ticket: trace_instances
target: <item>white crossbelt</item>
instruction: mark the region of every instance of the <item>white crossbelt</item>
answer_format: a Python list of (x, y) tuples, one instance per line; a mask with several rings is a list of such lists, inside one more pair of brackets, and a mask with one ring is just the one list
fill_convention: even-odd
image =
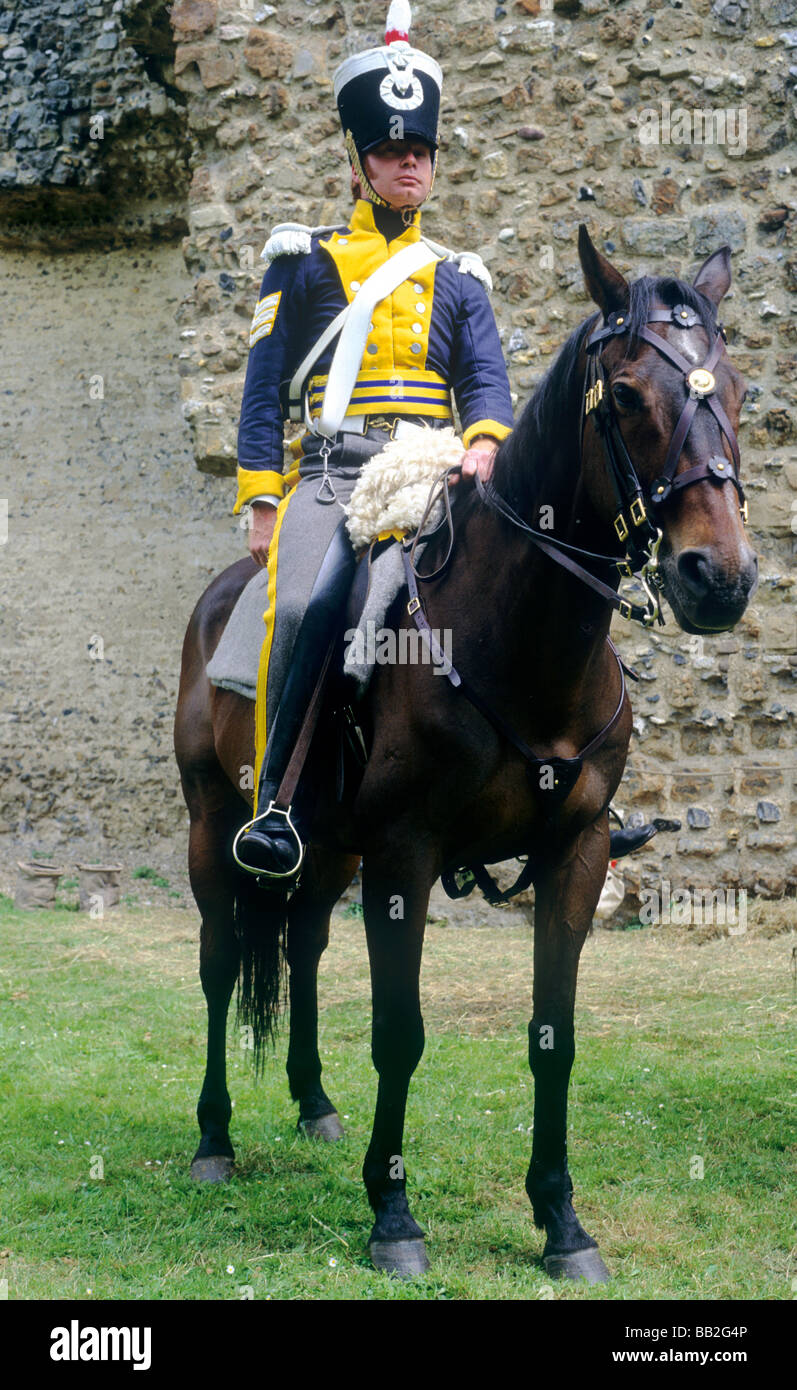
[(392, 293), (404, 281), (441, 257), (422, 239), (398, 252), (371, 274), (357, 292), (353, 300), (331, 322), (297, 368), (289, 387), (290, 417), (302, 419), (303, 385), (311, 368), (339, 331), (340, 335), (329, 370), (320, 416), (316, 421), (305, 421), (314, 432), (331, 440), (338, 433), (345, 417), (360, 369), (373, 312), (378, 303)]

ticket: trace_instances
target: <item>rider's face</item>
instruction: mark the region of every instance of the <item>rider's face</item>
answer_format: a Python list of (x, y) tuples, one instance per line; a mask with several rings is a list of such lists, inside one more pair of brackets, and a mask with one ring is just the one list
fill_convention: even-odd
[(364, 157), (364, 170), (374, 189), (392, 208), (418, 207), (429, 194), (432, 180), (432, 156), (429, 146), (419, 140), (383, 141)]

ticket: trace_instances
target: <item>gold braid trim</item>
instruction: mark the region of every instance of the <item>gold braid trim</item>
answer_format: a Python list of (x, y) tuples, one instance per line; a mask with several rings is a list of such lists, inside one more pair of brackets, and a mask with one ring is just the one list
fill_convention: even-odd
[(360, 184), (362, 196), (380, 206), (389, 207), (389, 203), (379, 195), (374, 190), (363, 169), (353, 136), (351, 131), (346, 131), (345, 138), (345, 144), (352, 168)]

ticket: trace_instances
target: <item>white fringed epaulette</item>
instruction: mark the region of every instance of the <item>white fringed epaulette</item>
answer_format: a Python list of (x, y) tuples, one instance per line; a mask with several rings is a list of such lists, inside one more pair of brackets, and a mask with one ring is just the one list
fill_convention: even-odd
[(456, 264), (460, 273), (472, 275), (483, 284), (488, 294), (492, 292), (493, 284), (491, 276), (487, 267), (480, 256), (473, 252), (456, 252), (424, 237), (426, 244), (446, 261)]
[(451, 258), (458, 266), (459, 272), (473, 275), (483, 284), (488, 294), (492, 292), (493, 284), (490, 272), (479, 254), (468, 252), (453, 253)]
[(293, 223), (283, 223), (274, 227), (264, 247), (260, 258), (268, 263), (282, 255), (310, 254), (312, 237), (336, 231), (337, 227), (329, 226), (311, 227), (303, 224)]

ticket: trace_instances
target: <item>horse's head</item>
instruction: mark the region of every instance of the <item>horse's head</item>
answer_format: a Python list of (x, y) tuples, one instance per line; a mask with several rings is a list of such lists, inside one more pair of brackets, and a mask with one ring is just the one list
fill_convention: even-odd
[(740, 618), (757, 584), (757, 560), (745, 534), (746, 505), (740, 479), (737, 432), (746, 383), (728, 357), (715, 310), (730, 286), (730, 250), (725, 246), (705, 260), (691, 287), (674, 278), (644, 277), (631, 283), (596, 250), (584, 226), (579, 231), (579, 253), (588, 291), (604, 315), (587, 338), (587, 394), (583, 432), (583, 480), (601, 515), (609, 515), (632, 560), (656, 549), (657, 530), (662, 533), (658, 551), (659, 582), (680, 626), (690, 633), (730, 629)]

